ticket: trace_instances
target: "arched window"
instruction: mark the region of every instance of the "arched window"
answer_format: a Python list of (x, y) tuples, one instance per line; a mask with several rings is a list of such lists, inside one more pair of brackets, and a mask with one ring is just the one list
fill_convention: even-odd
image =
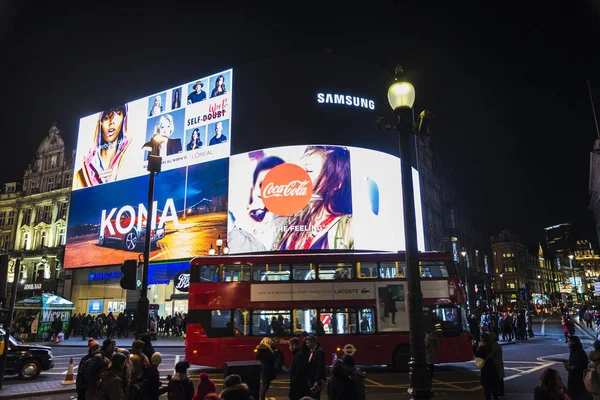
[(29, 233), (24, 233), (23, 238), (23, 247), (26, 251), (28, 249), (29, 241)]
[(42, 231), (41, 236), (41, 241), (40, 243), (41, 247), (47, 246), (46, 245), (47, 239), (47, 233), (46, 231)]
[(42, 282), (46, 280), (50, 279), (50, 267), (48, 263), (44, 262), (40, 262), (36, 264), (35, 265), (34, 269), (33, 282)]

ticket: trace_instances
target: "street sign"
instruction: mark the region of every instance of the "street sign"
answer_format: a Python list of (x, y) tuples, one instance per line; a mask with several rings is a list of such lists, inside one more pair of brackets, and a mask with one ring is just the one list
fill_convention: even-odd
[(595, 294), (600, 294), (600, 282), (594, 282), (594, 286)]

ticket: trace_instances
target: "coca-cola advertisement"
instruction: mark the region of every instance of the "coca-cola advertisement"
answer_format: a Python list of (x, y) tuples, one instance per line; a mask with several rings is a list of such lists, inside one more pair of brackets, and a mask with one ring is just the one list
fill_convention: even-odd
[[(230, 157), (228, 247), (232, 253), (293, 250), (346, 250), (350, 249), (371, 250), (404, 250), (402, 195), (400, 181), (400, 160), (396, 157), (376, 151), (359, 148), (329, 145), (309, 145), (281, 147), (259, 150)], [(424, 250), (424, 242), (418, 173), (414, 170), (419, 248)]]
[(79, 190), (73, 191), (70, 212), (64, 266), (70, 268), (120, 264), (127, 259), (136, 259), (143, 252), (146, 239), (146, 226), (150, 222), (150, 262), (192, 258), (200, 254), (206, 254), (219, 235), (225, 237), (227, 216), (228, 158), (160, 172), (155, 178), (154, 199), (152, 217), (149, 217), (147, 201), (149, 179), (148, 175)]

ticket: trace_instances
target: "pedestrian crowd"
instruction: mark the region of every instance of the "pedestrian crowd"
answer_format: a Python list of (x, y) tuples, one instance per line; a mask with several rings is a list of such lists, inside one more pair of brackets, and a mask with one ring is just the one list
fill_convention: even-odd
[(511, 341), (518, 340), (525, 341), (529, 338), (534, 337), (532, 319), (531, 313), (527, 310), (508, 310), (504, 312), (486, 312), (482, 313), (480, 319), (474, 313), (468, 318), (469, 328), (474, 337), (478, 342), (481, 333), (491, 333), (505, 341)]

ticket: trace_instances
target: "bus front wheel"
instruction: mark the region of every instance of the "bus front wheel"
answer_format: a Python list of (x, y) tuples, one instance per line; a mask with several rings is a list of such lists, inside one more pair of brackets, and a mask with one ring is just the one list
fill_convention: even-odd
[(398, 371), (408, 371), (409, 367), (408, 362), (409, 364), (410, 358), (410, 345), (400, 345), (396, 347), (393, 353), (393, 368)]

